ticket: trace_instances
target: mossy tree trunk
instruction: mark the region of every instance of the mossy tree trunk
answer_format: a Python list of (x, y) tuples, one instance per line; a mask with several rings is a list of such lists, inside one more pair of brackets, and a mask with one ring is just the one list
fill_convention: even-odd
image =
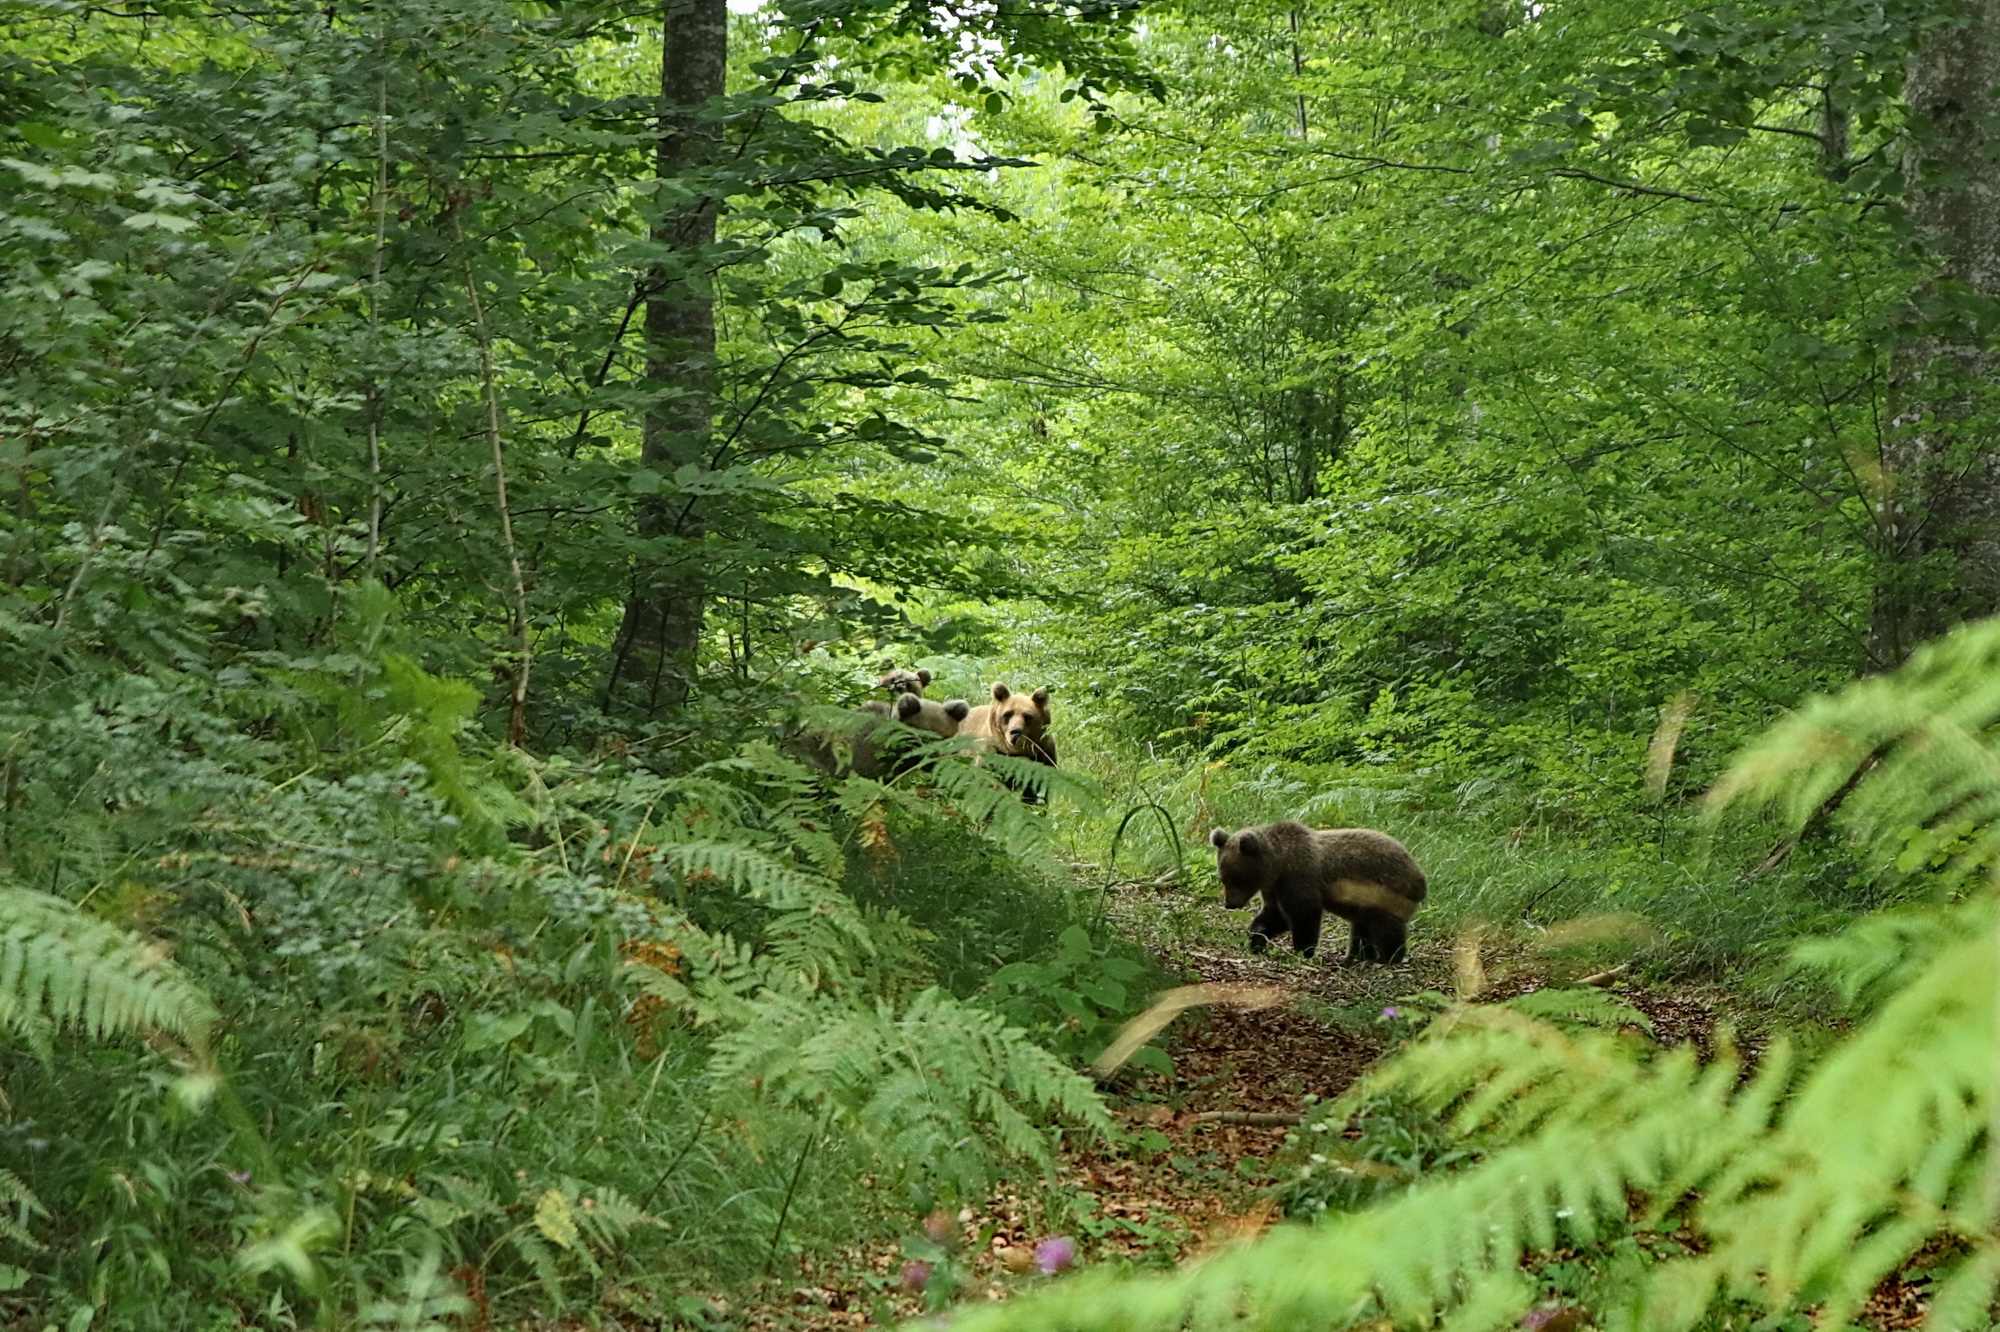
[(716, 391), (714, 292), (708, 264), (716, 238), (719, 207), (711, 192), (697, 185), (714, 155), (719, 131), (700, 111), (725, 91), (728, 21), (727, 0), (665, 0), (662, 12), (661, 98), (656, 166), (660, 211), (650, 237), (664, 252), (648, 281), (644, 321), (648, 389), (654, 396), (643, 419), (641, 466), (670, 482), (640, 508), (637, 525), (641, 541), (610, 673), (608, 703), (611, 710), (641, 706), (647, 711), (684, 702), (692, 688), (706, 593), (700, 546), (707, 522), (699, 496), (684, 493), (671, 478), (710, 468)]
[(1890, 427), (1877, 506), (1880, 566), (1866, 663), (1877, 670), (1893, 666), (1921, 642), (1962, 621), (2000, 611), (2000, 448), (1995, 447), (2000, 410), (2000, 357), (1992, 337), (2000, 304), (2000, 54), (2000, 0), (1970, 0), (1955, 22), (1936, 28), (1919, 52), (1905, 91), (1912, 125), (1904, 162), (1908, 217), (1914, 237), (1934, 265), (1934, 276), (1917, 294), (1911, 333), (1893, 352)]

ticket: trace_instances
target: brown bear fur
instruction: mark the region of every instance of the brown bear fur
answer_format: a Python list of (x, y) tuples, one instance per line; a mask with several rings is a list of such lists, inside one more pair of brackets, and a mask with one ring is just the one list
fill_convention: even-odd
[(951, 700), (941, 704), (926, 699), (922, 696), (934, 677), (927, 668), (912, 672), (884, 662), (885, 672), (877, 681), (877, 687), (887, 690), (893, 697), (893, 705), (872, 702), (863, 705), (863, 710), (885, 717), (891, 715), (908, 725), (947, 738), (955, 737), (971, 706), (963, 699)]
[(887, 691), (893, 695), (908, 693), (922, 697), (934, 677), (928, 669), (913, 671), (895, 667), (891, 661), (882, 664), (883, 673), (876, 683), (876, 687)]
[(945, 738), (954, 737), (971, 710), (969, 705), (963, 698), (940, 704), (908, 692), (898, 694), (893, 703), (873, 701), (863, 704), (859, 710), (881, 719), (893, 718), (907, 726)]
[[(1049, 731), (1051, 719), (1050, 692), (1046, 686), (1029, 695), (1014, 692), (1005, 683), (997, 682), (991, 686), (991, 702), (972, 708), (960, 726), (958, 734), (976, 737), (980, 748), (994, 753), (1032, 760), (1052, 767), (1057, 766), (1055, 742)], [(1030, 805), (1037, 799), (1034, 790), (1028, 787), (1022, 796)]]
[(1406, 954), (1407, 923), (1427, 894), (1427, 878), (1407, 849), (1393, 837), (1372, 829), (1313, 830), (1296, 821), (1280, 821), (1231, 834), (1220, 828), (1211, 831), (1226, 908), (1240, 910), (1261, 894), (1265, 905), (1250, 925), (1250, 947), (1258, 953), (1289, 931), (1295, 951), (1310, 958), (1317, 947), (1323, 913), (1329, 912), (1351, 922), (1349, 961), (1396, 962)]
[(800, 739), (800, 751), (808, 763), (831, 775), (846, 767), (857, 775), (879, 781), (910, 768), (910, 758), (892, 751), (882, 733), (883, 722), (896, 722), (947, 741), (958, 733), (958, 726), (973, 707), (961, 697), (942, 704), (924, 698), (924, 688), (930, 684), (929, 670), (891, 670), (875, 683), (895, 694), (894, 703), (871, 698), (853, 712), (859, 717), (857, 730), (842, 729), (838, 734), (807, 734)]

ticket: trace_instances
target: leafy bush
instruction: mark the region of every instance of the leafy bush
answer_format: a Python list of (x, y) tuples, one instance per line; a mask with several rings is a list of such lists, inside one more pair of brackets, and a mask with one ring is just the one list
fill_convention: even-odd
[[(1011, 914), (1036, 920), (1015, 960), (1058, 949), (1071, 899), (1016, 874), (1017, 907), (978, 902), (981, 879), (1046, 837), (1046, 825), (991, 773), (958, 760), (934, 777), (949, 797), (850, 777), (832, 787), (763, 745), (669, 776), (617, 757), (529, 759), (472, 731), (466, 690), (424, 671), (363, 614), (349, 620), (340, 650), (247, 676), (232, 706), (274, 719), (261, 741), (179, 699), (163, 744), (158, 695), (132, 690), (93, 710), (24, 725), (12, 758), (26, 793), (15, 809), (15, 868), (88, 898), (106, 921), (20, 889), (0, 899), (0, 974), (23, 1047), (4, 1053), (17, 1209), (47, 1209), (18, 1240), (17, 1301), (139, 1328), (180, 1326), (221, 1311), (282, 1321), (449, 1307), (462, 1296), (497, 1316), (589, 1308), (611, 1291), (635, 1308), (758, 1272), (795, 1249), (884, 1224), (905, 1199), (976, 1190), (1003, 1161), (1048, 1162), (1054, 1126), (1096, 1131), (1108, 1125), (1091, 1085), (1011, 1018), (970, 996), (991, 972), (963, 937), (950, 950), (863, 883), (890, 825), (926, 830), (925, 871), (956, 884), (991, 942)], [(219, 1084), (211, 1110), (165, 1095), (193, 1066), (123, 1042), (79, 1058), (50, 1023), (212, 1039)], [(179, 970), (138, 949), (133, 927), (172, 948)]]
[[(963, 1322), (970, 1329), (1340, 1326), (1377, 1316), (1497, 1328), (1520, 1319), (1547, 1289), (1531, 1269), (1558, 1251), (1602, 1259), (1590, 1269), (1599, 1318), (1611, 1326), (1688, 1329), (1729, 1308), (1781, 1320), (1811, 1309), (1815, 1326), (1849, 1326), (1877, 1284), (1928, 1250), (1932, 1326), (1983, 1328), (2000, 1283), (2000, 1257), (1988, 1240), (1996, 997), (1993, 895), (1985, 888), (1913, 925), (1906, 917), (1858, 927), (1837, 946), (1815, 950), (1875, 1002), (1858, 1028), (1810, 1058), (1777, 1040), (1751, 1060), (1727, 1046), (1705, 1066), (1689, 1044), (1663, 1050), (1596, 1024), (1600, 1016), (1552, 996), (1540, 1017), (1517, 1004), (1452, 1004), (1423, 1039), (1365, 1079), (1332, 1113), (1338, 1120), (1385, 1094), (1400, 1097), (1482, 1143), (1481, 1160), (1315, 1226), (1291, 1226), (1173, 1277), (1133, 1282), (1098, 1275)], [(1965, 628), (1923, 652), (1902, 672), (1806, 707), (1752, 752), (1718, 791), (1718, 803), (1754, 799), (1784, 808), (1795, 828), (1860, 773), (1843, 820), (1878, 854), (1904, 843), (1907, 827), (1951, 831), (1977, 847), (1991, 834), (1991, 818), (1964, 819), (1967, 802), (1987, 799), (1999, 743), (1987, 702), (2000, 621)], [(1633, 1237), (1671, 1232), (1687, 1240), (1642, 1245)]]
[[(1112, 1039), (1139, 997), (1132, 983), (1148, 975), (1149, 967), (1132, 956), (1129, 947), (1102, 945), (1080, 926), (1072, 925), (1063, 931), (1054, 955), (1043, 960), (1012, 962), (991, 975), (985, 1002), (1013, 1023), (1027, 1029), (1050, 1032), (1051, 1047), (1079, 1062), (1097, 1055)], [(1133, 1061), (1165, 1072), (1170, 1066), (1164, 1051), (1147, 1046), (1134, 1054)]]

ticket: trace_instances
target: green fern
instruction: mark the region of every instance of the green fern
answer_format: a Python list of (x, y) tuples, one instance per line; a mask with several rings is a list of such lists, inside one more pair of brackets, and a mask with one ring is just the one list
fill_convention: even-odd
[(79, 1029), (91, 1037), (164, 1031), (197, 1048), (204, 1046), (216, 1014), (206, 994), (173, 965), (156, 945), (118, 926), (88, 916), (66, 901), (16, 886), (0, 886), (0, 1021), (31, 1043), (42, 1044), (49, 1025)]
[(1714, 815), (1733, 806), (1768, 810), (1795, 831), (1806, 827), (1821, 810), (1837, 805), (1837, 820), (1874, 852), (1877, 862), (1899, 876), (1932, 866), (1953, 882), (2000, 864), (2000, 747), (1993, 730), (2000, 721), (2000, 618), (1970, 625), (1920, 649), (1897, 673), (1864, 680), (1835, 697), (1814, 699), (1772, 729), (1746, 752), (1711, 793), (1707, 804)]
[(1041, 1126), (1053, 1118), (1105, 1132), (1111, 1124), (1091, 1084), (999, 1017), (936, 989), (922, 991), (901, 1005), (886, 1001), (842, 1008), (812, 1002), (804, 990), (773, 986), (759, 993), (752, 1007), (756, 1021), (741, 1021), (717, 1040), (709, 1073), (721, 1089), (753, 1085), (777, 1103), (830, 1109), (850, 1131), (865, 1135), (884, 1159), (920, 1165), (940, 1181), (964, 1187), (981, 1178), (993, 1153), (1051, 1163), (1050, 1137)]
[(31, 1235), (24, 1222), (27, 1216), (46, 1215), (46, 1210), (32, 1191), (11, 1171), (0, 1169), (0, 1238), (14, 1243), (31, 1250), (41, 1250), (45, 1247)]
[[(1514, 1324), (1536, 1297), (1525, 1267), (1535, 1256), (1640, 1229), (1684, 1229), (1693, 1241), (1649, 1266), (1606, 1270), (1597, 1319), (1605, 1328), (1683, 1332), (1732, 1302), (1774, 1317), (1811, 1309), (1815, 1328), (1848, 1328), (1876, 1286), (1927, 1247), (1938, 1256), (1928, 1327), (1984, 1329), (2000, 1286), (1999, 1204), (1988, 1139), (1996, 1108), (1996, 1000), (2000, 998), (2000, 914), (1985, 895), (1942, 911), (1887, 916), (1804, 952), (1874, 1008), (1854, 1033), (1803, 1067), (1782, 1042), (1765, 1051), (1748, 1076), (1729, 1049), (1705, 1066), (1687, 1046), (1664, 1051), (1601, 1026), (1623, 1019), (1616, 1006), (1561, 993), (1545, 999), (1447, 1007), (1423, 1039), (1353, 1089), (1330, 1113), (1338, 1121), (1367, 1098), (1401, 1094), (1488, 1145), (1477, 1165), (1421, 1182), (1371, 1209), (1277, 1230), (1261, 1241), (1161, 1279), (1086, 1276), (1000, 1310), (973, 1310), (954, 1324), (965, 1331), (1339, 1328), (1373, 1317), (1470, 1331)], [(2000, 852), (2000, 625), (1982, 623), (1927, 649), (1903, 672), (1812, 704), (1773, 731), (1718, 788), (1715, 802), (1754, 801), (1801, 827), (1844, 790), (1843, 820), (1882, 855), (1944, 862), (1960, 878)]]
[[(831, 812), (801, 768), (776, 755), (753, 753), (647, 789), (656, 864), (680, 882), (730, 894), (764, 909), (753, 943), (699, 927), (662, 903), (655, 912), (658, 929), (679, 951), (675, 974), (642, 964), (631, 969), (638, 988), (711, 1034), (707, 1081), (718, 1102), (750, 1097), (832, 1117), (848, 1134), (865, 1137), (885, 1160), (907, 1162), (944, 1186), (972, 1187), (1000, 1157), (1051, 1162), (1050, 1120), (1106, 1131), (1111, 1124), (1091, 1083), (998, 1016), (935, 988), (923, 933), (896, 912), (864, 908), (840, 887), (849, 841), (834, 828), (882, 828), (888, 807), (945, 800), (992, 836), (1044, 842), (1047, 820), (1028, 810), (992, 771), (956, 760), (935, 765), (928, 796), (903, 779), (884, 783), (852, 775), (836, 786)], [(793, 793), (766, 803), (748, 801), (730, 787), (732, 777)], [(945, 754), (949, 742), (921, 746)]]

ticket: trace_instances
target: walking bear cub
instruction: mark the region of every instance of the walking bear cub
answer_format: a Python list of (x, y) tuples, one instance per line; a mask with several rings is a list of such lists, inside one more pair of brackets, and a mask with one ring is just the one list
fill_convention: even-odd
[(1405, 956), (1408, 923), (1427, 893), (1427, 878), (1408, 851), (1392, 836), (1370, 829), (1313, 830), (1296, 821), (1280, 821), (1230, 834), (1219, 827), (1211, 832), (1227, 909), (1242, 909), (1261, 893), (1264, 905), (1249, 927), (1250, 948), (1260, 953), (1289, 931), (1295, 951), (1310, 958), (1317, 947), (1324, 912), (1349, 920), (1352, 934), (1346, 962), (1397, 962)]

